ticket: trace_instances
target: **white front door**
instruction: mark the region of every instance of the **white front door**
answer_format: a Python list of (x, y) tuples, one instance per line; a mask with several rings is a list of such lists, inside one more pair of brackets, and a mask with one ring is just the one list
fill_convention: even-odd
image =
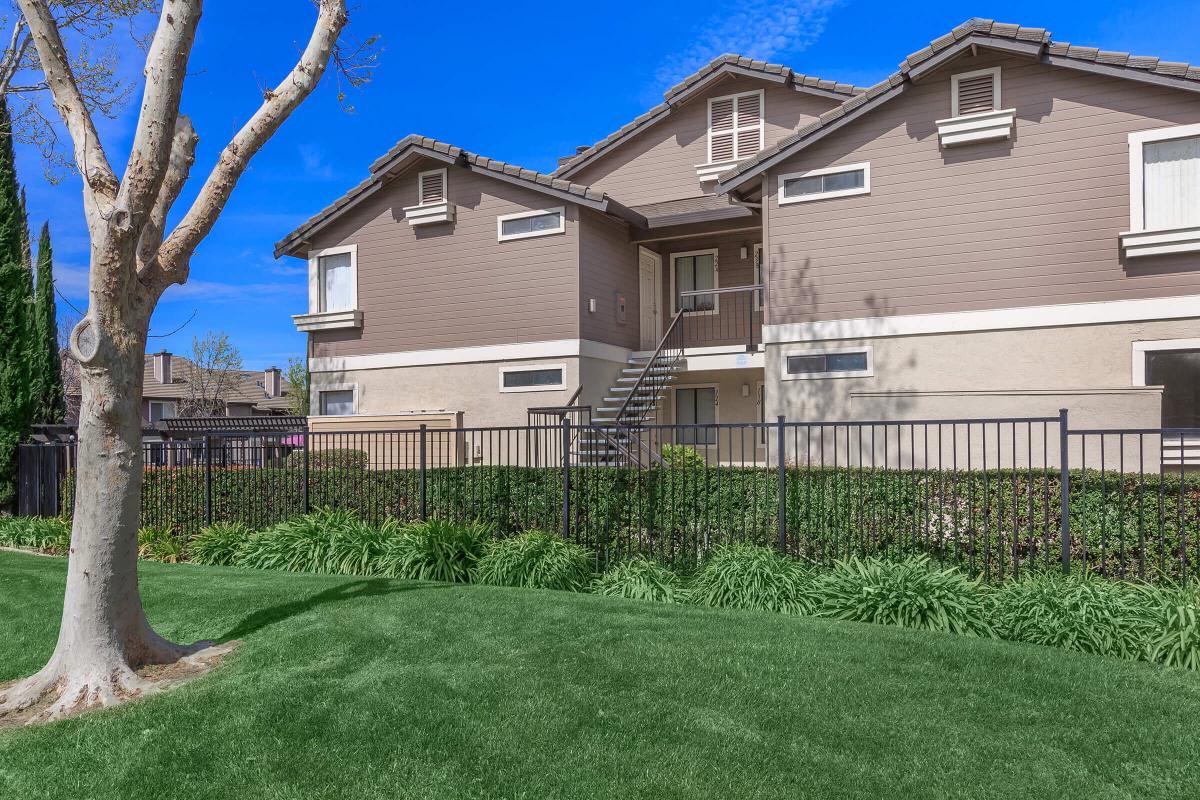
[(639, 251), (639, 276), (640, 350), (655, 350), (661, 337), (661, 317), (659, 310), (661, 299), (660, 283), (661, 265), (661, 256), (643, 247)]

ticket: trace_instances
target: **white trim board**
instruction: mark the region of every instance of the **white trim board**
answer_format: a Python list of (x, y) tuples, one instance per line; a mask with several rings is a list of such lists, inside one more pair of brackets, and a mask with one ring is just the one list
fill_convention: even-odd
[(1200, 124), (1190, 124), (1173, 126), (1130, 133), (1128, 137), (1129, 146), (1130, 196), (1130, 232), (1144, 232), (1148, 230), (1145, 225), (1144, 198), (1144, 147), (1145, 143), (1192, 137), (1200, 135)]
[(1155, 320), (1200, 318), (1200, 294), (1188, 296), (1025, 307), (930, 314), (906, 315), (768, 325), (763, 328), (763, 343), (771, 344), (916, 335), (1080, 326), (1084, 325)]
[(622, 363), (627, 362), (632, 351), (611, 344), (581, 339), (564, 339), (547, 341), (383, 353), (337, 357), (321, 357), (309, 359), (310, 372), (316, 373), (473, 363), (571, 357), (595, 358)]

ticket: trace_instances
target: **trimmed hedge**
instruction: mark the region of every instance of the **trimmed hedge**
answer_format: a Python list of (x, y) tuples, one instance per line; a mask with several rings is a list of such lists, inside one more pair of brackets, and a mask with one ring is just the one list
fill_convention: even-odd
[[(786, 551), (822, 564), (852, 556), (923, 554), (989, 580), (1001, 580), (1018, 573), (1060, 569), (1058, 471), (910, 471), (832, 468), (787, 469)], [(598, 553), (602, 564), (641, 553), (674, 564), (696, 564), (716, 544), (740, 542), (777, 546), (778, 473), (773, 469), (732, 467), (679, 467), (645, 470), (581, 467), (572, 469), (571, 539)], [(1184, 563), (1200, 563), (1200, 475), (1122, 475), (1089, 471), (1072, 473), (1073, 563), (1108, 575), (1151, 579), (1185, 576)], [(508, 536), (529, 529), (562, 530), (562, 472), (557, 469), (479, 466), (429, 469), (427, 484), (428, 516), (461, 522), (479, 520)], [(388, 517), (407, 523), (419, 520), (419, 473), (415, 470), (315, 469), (309, 464), (308, 507), (346, 510), (373, 524)], [(293, 465), (256, 468), (212, 468), (212, 520), (264, 528), (300, 514), (304, 506), (303, 471)], [(203, 467), (147, 469), (143, 493), (143, 524), (194, 533), (206, 524)], [(65, 508), (70, 509), (72, 480), (66, 480)]]

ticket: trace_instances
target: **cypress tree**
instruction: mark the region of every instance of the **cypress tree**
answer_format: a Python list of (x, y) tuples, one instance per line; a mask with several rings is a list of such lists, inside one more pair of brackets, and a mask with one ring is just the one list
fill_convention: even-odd
[(11, 506), (15, 495), (17, 445), (28, 433), (32, 414), (31, 355), (33, 283), (31, 270), (25, 257), (24, 243), (29, 234), (22, 232), (24, 217), (16, 173), (11, 122), (6, 104), (0, 96), (0, 508)]
[(38, 243), (34, 322), (33, 357), (32, 361), (35, 391), (33, 422), (43, 424), (61, 424), (65, 417), (65, 398), (58, 339), (53, 269), (53, 259), (48, 220), (43, 226)]

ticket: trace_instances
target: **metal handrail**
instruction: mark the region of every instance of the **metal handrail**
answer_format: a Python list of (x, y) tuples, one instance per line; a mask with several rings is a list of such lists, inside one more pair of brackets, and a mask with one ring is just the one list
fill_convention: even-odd
[(731, 287), (724, 287), (705, 290), (691, 290), (678, 292), (681, 297), (700, 296), (713, 294), (736, 293), (750, 291), (761, 291), (765, 289), (765, 286), (761, 284), (750, 285)]

